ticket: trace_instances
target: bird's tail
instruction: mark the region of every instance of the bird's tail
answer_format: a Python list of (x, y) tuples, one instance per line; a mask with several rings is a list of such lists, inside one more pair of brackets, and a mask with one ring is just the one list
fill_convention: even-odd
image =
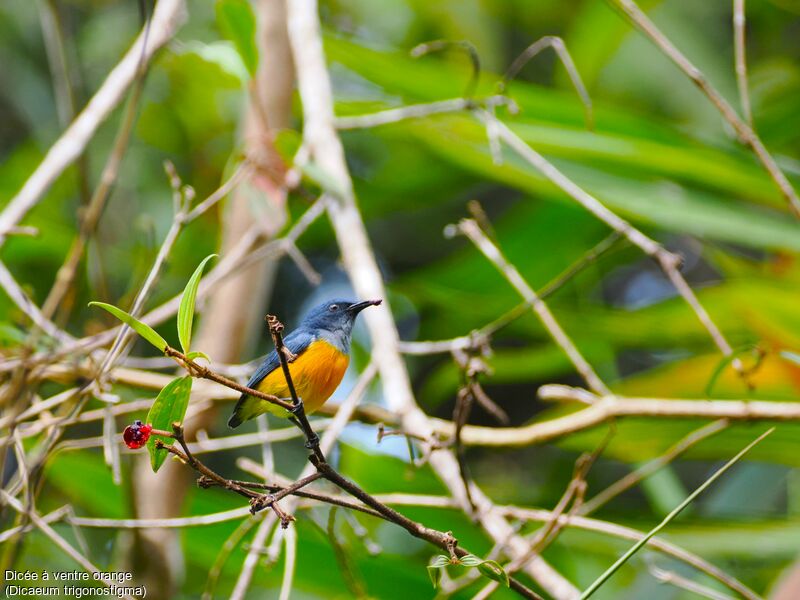
[(246, 394), (242, 394), (236, 405), (232, 414), (228, 421), (228, 426), (231, 428), (235, 428), (242, 424), (246, 420), (255, 415), (247, 415), (248, 401), (255, 400)]

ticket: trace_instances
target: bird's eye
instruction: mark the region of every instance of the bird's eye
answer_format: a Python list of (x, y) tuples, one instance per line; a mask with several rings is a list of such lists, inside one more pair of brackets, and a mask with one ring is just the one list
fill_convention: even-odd
[(329, 306), (329, 310), (332, 312), (334, 312), (338, 310), (339, 306), (337, 304), (333, 304)]

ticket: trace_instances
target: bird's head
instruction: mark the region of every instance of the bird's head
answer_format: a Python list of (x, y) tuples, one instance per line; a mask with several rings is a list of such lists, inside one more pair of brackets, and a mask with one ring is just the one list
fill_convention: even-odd
[(336, 299), (327, 301), (316, 306), (307, 314), (302, 323), (303, 326), (313, 329), (324, 330), (336, 334), (350, 335), (357, 315), (364, 309), (370, 306), (376, 306), (381, 304), (381, 299), (356, 302), (349, 300)]

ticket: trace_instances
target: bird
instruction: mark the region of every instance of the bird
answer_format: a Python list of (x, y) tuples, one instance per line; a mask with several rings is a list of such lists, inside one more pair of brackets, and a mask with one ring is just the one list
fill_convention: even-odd
[[(352, 329), (358, 314), (367, 307), (381, 305), (381, 299), (356, 302), (339, 298), (321, 303), (310, 310), (298, 327), (284, 338), (284, 345), (295, 357), (288, 365), (291, 378), (298, 396), (302, 402), (307, 415), (319, 409), (338, 387), (349, 364)], [(272, 350), (265, 358), (247, 383), (247, 387), (282, 398), (290, 398), (290, 392), (276, 350)], [(293, 417), (286, 409), (262, 399), (242, 393), (228, 422), (229, 428), (236, 428), (245, 421), (267, 412), (292, 419)]]

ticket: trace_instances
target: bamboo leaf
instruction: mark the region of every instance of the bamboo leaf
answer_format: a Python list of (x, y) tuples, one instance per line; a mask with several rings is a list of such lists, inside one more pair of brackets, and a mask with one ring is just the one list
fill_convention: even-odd
[(97, 306), (104, 309), (129, 326), (141, 336), (162, 352), (166, 349), (168, 345), (165, 339), (149, 326), (117, 307), (106, 303), (94, 301), (89, 303), (89, 306)]
[(197, 292), (202, 274), (206, 263), (211, 259), (217, 256), (216, 254), (211, 254), (204, 259), (197, 268), (189, 280), (185, 288), (182, 296), (177, 319), (179, 339), (184, 353), (189, 352), (191, 340), (193, 319)]

